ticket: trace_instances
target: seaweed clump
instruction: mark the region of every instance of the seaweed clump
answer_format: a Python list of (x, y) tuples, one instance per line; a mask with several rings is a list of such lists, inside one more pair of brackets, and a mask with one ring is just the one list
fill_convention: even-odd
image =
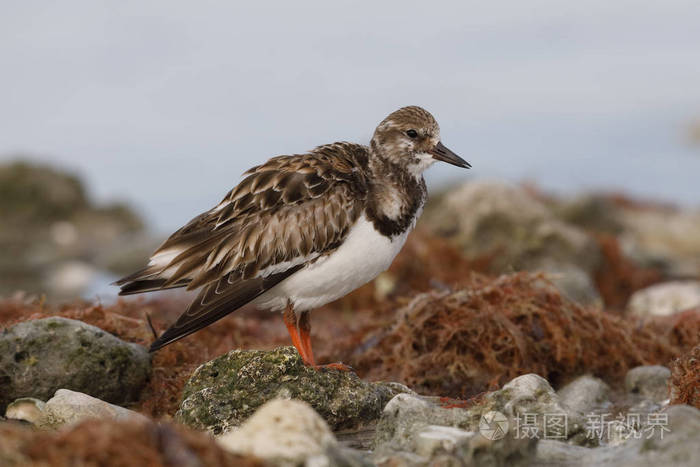
[(691, 351), (683, 355), (674, 361), (671, 366), (671, 404), (688, 404), (700, 409), (700, 345), (696, 345)]
[(0, 462), (4, 465), (97, 465), (124, 466), (145, 465), (155, 467), (177, 465), (235, 466), (263, 466), (262, 462), (254, 458), (235, 455), (220, 448), (211, 436), (170, 423), (119, 422), (111, 420), (91, 419), (64, 430), (52, 431), (36, 431), (20, 424), (6, 423), (0, 425)]
[(683, 326), (655, 321), (641, 326), (622, 317), (595, 309), (584, 308), (566, 299), (540, 274), (520, 273), (493, 278), (473, 273), (457, 291), (430, 292), (416, 296), (409, 304), (397, 312), (392, 326), (370, 338), (366, 350), (351, 358), (351, 364), (372, 379), (401, 381), (421, 393), (460, 398), (468, 397), (497, 387), (517, 376), (527, 373), (538, 373), (556, 386), (584, 373), (590, 373), (611, 382), (620, 382), (628, 369), (639, 365), (666, 364), (683, 352), (684, 346), (696, 344), (700, 338), (678, 334)]

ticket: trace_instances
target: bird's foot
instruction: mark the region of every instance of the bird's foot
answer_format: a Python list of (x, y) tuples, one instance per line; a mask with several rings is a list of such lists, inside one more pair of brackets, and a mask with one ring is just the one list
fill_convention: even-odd
[(311, 365), (317, 370), (323, 371), (330, 370), (335, 370), (339, 371), (350, 372), (354, 371), (352, 367), (343, 363), (337, 362), (336, 363), (332, 363), (321, 365)]

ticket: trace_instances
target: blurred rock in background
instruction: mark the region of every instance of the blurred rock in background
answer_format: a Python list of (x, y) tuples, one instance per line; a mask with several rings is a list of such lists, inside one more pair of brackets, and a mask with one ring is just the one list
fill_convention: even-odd
[(91, 200), (79, 176), (49, 166), (18, 161), (0, 164), (0, 251), (0, 296), (6, 296), (20, 290), (32, 293), (45, 294), (54, 299), (71, 299), (84, 294), (98, 282), (109, 282), (112, 276), (127, 273), (141, 265), (156, 243), (148, 234), (140, 216), (127, 205), (120, 203), (98, 205)]

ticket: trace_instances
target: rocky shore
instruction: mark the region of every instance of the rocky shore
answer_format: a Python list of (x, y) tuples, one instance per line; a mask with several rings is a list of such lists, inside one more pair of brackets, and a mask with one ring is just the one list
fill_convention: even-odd
[(524, 187), (482, 181), (469, 183), (434, 197), (417, 229), (389, 271), (352, 294), (314, 312), (313, 341), (319, 361), (344, 361), (354, 372), (309, 370), (291, 347), (280, 316), (246, 309), (150, 356), (145, 349), (153, 338), (146, 316), (160, 332), (174, 321), (184, 305), (175, 299), (122, 301), (110, 306), (76, 302), (61, 305), (18, 295), (0, 303), (0, 465), (253, 465), (309, 466), (548, 465), (696, 465), (700, 446), (700, 212), (632, 200), (616, 195), (590, 195), (571, 200), (557, 199)]

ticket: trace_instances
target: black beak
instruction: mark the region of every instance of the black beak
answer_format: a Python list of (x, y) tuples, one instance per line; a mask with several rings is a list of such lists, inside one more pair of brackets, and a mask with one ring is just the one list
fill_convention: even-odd
[(464, 168), (471, 168), (471, 165), (442, 144), (443, 143), (439, 142), (430, 152), (435, 160), (443, 161), (456, 166)]

